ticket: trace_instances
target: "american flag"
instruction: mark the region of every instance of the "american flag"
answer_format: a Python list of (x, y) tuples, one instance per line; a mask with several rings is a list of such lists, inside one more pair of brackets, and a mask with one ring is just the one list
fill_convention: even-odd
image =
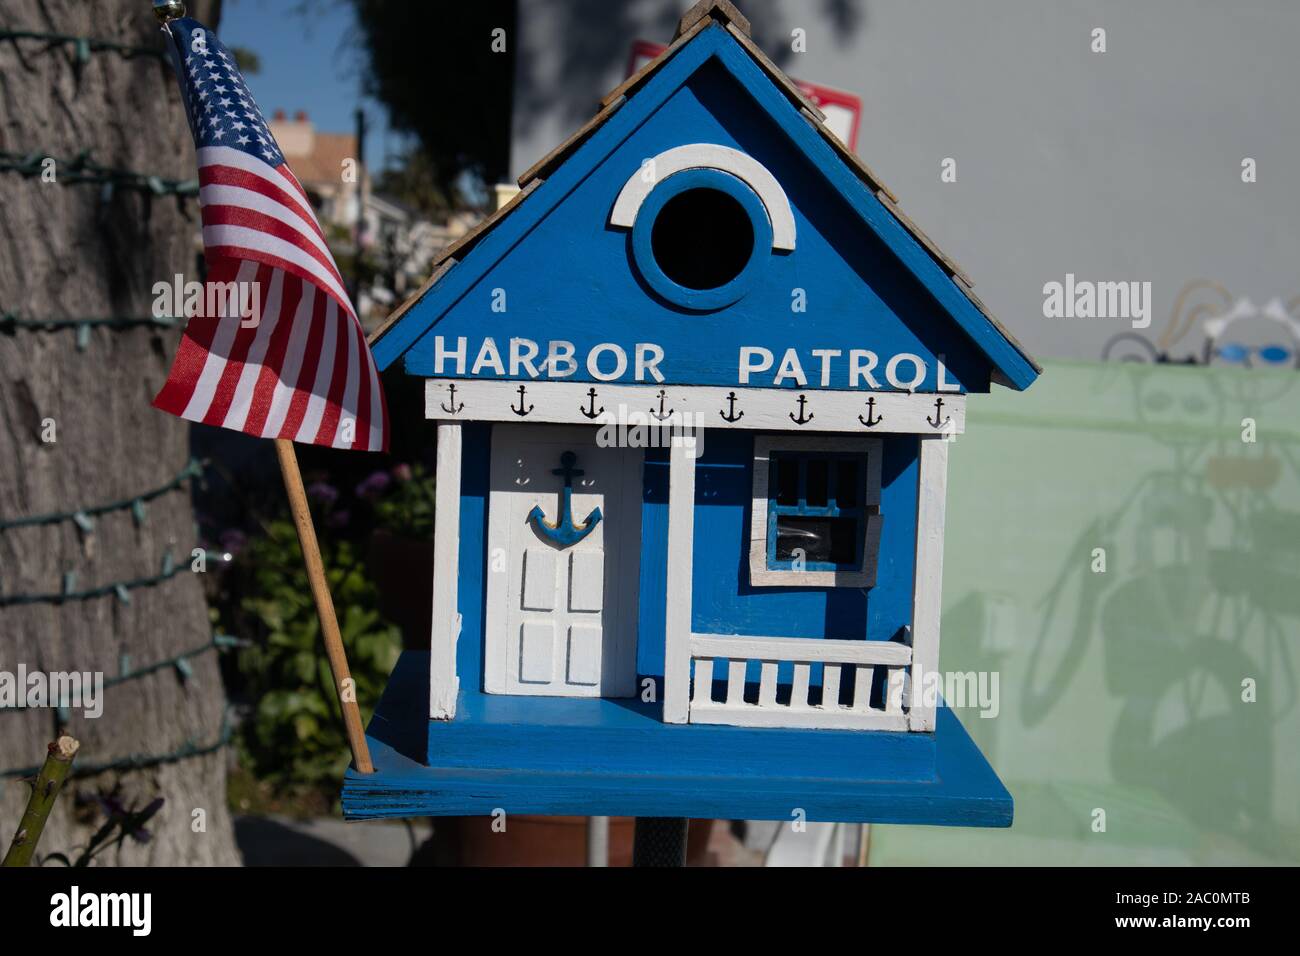
[[(203, 240), (208, 268), (207, 304), (234, 289), (257, 290), (238, 302), (231, 299), (190, 318), (166, 384), (154, 400), (155, 407), (186, 419), (235, 429), (263, 437), (371, 451), (388, 448), (388, 419), (381, 383), (362, 328), (303, 187), (290, 170), (230, 53), (213, 33), (191, 18), (180, 18), (166, 26), (197, 153)], [(247, 318), (243, 308), (260, 302), (260, 318)]]

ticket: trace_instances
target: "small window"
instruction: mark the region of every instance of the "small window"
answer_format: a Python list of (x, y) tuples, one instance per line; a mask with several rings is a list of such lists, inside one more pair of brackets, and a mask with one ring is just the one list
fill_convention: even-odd
[[(769, 466), (774, 486), (781, 475), (780, 494), (770, 496), (768, 511), (768, 569), (791, 570), (802, 561), (805, 569), (827, 571), (860, 571), (866, 514), (861, 504), (862, 490), (856, 485), (865, 473), (866, 454), (844, 453), (777, 451), (772, 453)], [(794, 495), (790, 494), (789, 485), (794, 485)]]
[(751, 526), (751, 583), (755, 585), (805, 586), (874, 586), (879, 527), (880, 440), (827, 436), (759, 436), (755, 438), (754, 519)]

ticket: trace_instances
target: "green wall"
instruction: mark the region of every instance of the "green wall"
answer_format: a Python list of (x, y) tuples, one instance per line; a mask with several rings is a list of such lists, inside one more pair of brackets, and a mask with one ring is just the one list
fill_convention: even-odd
[[(937, 863), (1097, 865), (1300, 863), (1300, 380), (1300, 374), (1129, 364), (1051, 363), (1031, 390), (970, 397), (967, 431), (951, 448), (940, 665), (944, 671), (995, 671), (1001, 708), (995, 717), (980, 717), (977, 705), (957, 712), (1016, 799), (1016, 823), (1010, 831), (877, 826), (872, 829), (871, 865)], [(1256, 442), (1243, 441), (1243, 418), (1256, 422)], [(1093, 571), (1095, 548), (1105, 548), (1105, 573)], [(1105, 832), (1094, 831), (1095, 810), (1105, 811)], [(1245, 701), (1247, 681), (1254, 681), (1255, 702)]]

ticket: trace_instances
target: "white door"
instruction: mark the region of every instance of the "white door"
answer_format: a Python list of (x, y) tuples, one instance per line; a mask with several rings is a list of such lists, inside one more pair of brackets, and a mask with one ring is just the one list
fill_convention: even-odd
[(597, 447), (595, 426), (493, 425), (488, 526), (486, 636), (484, 689), (487, 693), (548, 696), (625, 697), (635, 694), (637, 593), (639, 570), (642, 450)]

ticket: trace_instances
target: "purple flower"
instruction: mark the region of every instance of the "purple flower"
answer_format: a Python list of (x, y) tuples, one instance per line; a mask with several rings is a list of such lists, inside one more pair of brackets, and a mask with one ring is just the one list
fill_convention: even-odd
[(355, 493), (360, 498), (372, 498), (377, 497), (387, 490), (391, 483), (391, 477), (387, 471), (375, 471), (356, 486)]
[(392, 477), (400, 482), (406, 482), (411, 480), (413, 476), (412, 467), (408, 464), (402, 463), (395, 466), (392, 470)]
[(337, 500), (339, 496), (338, 490), (333, 486), (325, 482), (318, 482), (313, 483), (307, 487), (306, 492), (309, 498), (327, 506), (334, 504)]
[(346, 527), (350, 519), (350, 512), (346, 509), (340, 509), (331, 513), (326, 520), (327, 526), (334, 528), (341, 528)]
[(241, 530), (235, 529), (229, 529), (221, 533), (219, 540), (221, 550), (232, 555), (236, 554), (246, 546), (247, 542), (247, 536)]

